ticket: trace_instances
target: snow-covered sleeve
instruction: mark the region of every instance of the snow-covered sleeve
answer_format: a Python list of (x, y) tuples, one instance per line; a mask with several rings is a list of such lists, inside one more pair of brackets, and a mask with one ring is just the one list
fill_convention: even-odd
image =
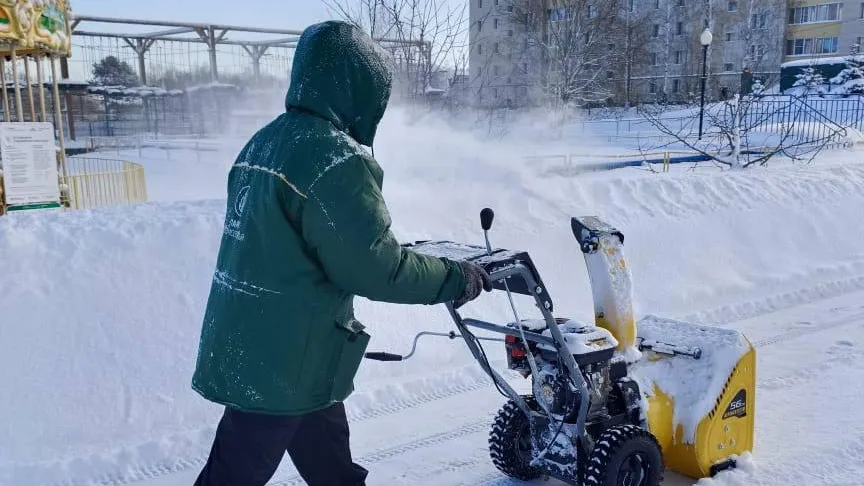
[(378, 301), (408, 304), (436, 304), (455, 300), (463, 292), (464, 280), (458, 264), (449, 260), (420, 255), (404, 248), (397, 242), (391, 230), (391, 219), (378, 184), (362, 156), (358, 155), (336, 165), (319, 178), (308, 191), (308, 198), (303, 209), (302, 226), (303, 237), (321, 264), (328, 277), (333, 283), (347, 292)]

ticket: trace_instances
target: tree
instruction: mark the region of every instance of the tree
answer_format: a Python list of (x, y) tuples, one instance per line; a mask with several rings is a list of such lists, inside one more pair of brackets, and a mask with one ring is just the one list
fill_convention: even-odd
[[(668, 141), (662, 145), (663, 148), (673, 145), (683, 146), (723, 166), (735, 169), (741, 169), (757, 165), (764, 165), (774, 157), (782, 155), (794, 160), (812, 161), (827, 145), (840, 142), (846, 135), (845, 129), (822, 114), (806, 101), (806, 95), (796, 96), (771, 96), (757, 95), (743, 96), (736, 94), (729, 99), (705, 107), (705, 132), (700, 140), (694, 132), (699, 116), (699, 104), (690, 105), (691, 116), (683, 121), (678, 117), (673, 119), (663, 118), (663, 107), (651, 106), (642, 107), (641, 113)], [(650, 147), (655, 150), (661, 147)]]
[(119, 60), (116, 56), (108, 56), (93, 65), (93, 82), (98, 85), (105, 86), (118, 86), (131, 87), (140, 85), (139, 80), (135, 71), (129, 64), (124, 61)]
[(864, 94), (864, 55), (859, 56), (854, 54), (846, 58), (845, 63), (845, 68), (835, 77), (830, 80), (831, 84), (839, 86), (835, 91), (843, 94)]
[(524, 44), (519, 53), (530, 66), (537, 67), (540, 81), (548, 100), (556, 107), (604, 102), (614, 94), (609, 85), (607, 74), (614, 66), (616, 57), (621, 53), (616, 49), (609, 50), (609, 34), (620, 21), (620, 0), (561, 0), (547, 10), (545, 3), (529, 0), (512, 0), (499, 14), (507, 17), (519, 34), (516, 38), (523, 40)]
[(322, 0), (333, 13), (356, 25), (371, 35), (392, 55), (395, 94), (414, 102), (423, 96), (430, 86), (433, 74), (459, 60), (459, 51), (464, 48), (463, 39), (467, 22), (465, 2), (451, 2), (447, 0)]
[(803, 88), (803, 93), (824, 93), (826, 86), (826, 80), (819, 70), (812, 66), (809, 66), (802, 69), (800, 73), (796, 75), (796, 80), (793, 86)]

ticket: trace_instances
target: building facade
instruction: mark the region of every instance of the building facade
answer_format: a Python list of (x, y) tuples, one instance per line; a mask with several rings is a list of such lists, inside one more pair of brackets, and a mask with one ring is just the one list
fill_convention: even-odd
[(788, 9), (786, 41), (784, 62), (813, 58), (842, 56), (859, 51), (864, 37), (864, 1), (858, 0), (835, 1), (815, 0), (789, 1)]
[[(864, 38), (864, 1), (780, 0), (470, 0), (469, 77), (475, 105), (489, 107), (534, 105), (558, 96), (586, 105), (600, 101), (623, 104), (663, 100), (683, 102), (698, 95), (705, 51), (700, 43), (700, 35), (707, 26), (713, 32), (713, 41), (707, 51), (708, 90), (713, 98), (737, 89), (744, 70), (773, 83), (783, 61), (848, 54)], [(572, 63), (561, 60), (572, 56)]]

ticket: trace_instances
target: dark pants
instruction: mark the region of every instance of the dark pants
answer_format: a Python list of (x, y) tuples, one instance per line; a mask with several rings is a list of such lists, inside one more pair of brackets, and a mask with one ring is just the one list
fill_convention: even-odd
[(245, 413), (227, 407), (219, 424), (209, 458), (194, 486), (263, 486), (271, 479), (287, 451), (300, 475), (309, 486), (364, 486), (368, 471), (353, 462), (349, 445), (349, 428), (344, 406), (340, 403), (326, 409), (301, 416), (280, 416)]

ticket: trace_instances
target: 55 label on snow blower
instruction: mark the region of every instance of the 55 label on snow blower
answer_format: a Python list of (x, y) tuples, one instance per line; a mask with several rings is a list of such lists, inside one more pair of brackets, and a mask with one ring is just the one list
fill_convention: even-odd
[(742, 388), (735, 396), (727, 408), (723, 415), (723, 420), (732, 417), (736, 417), (740, 418), (746, 416), (746, 391)]

